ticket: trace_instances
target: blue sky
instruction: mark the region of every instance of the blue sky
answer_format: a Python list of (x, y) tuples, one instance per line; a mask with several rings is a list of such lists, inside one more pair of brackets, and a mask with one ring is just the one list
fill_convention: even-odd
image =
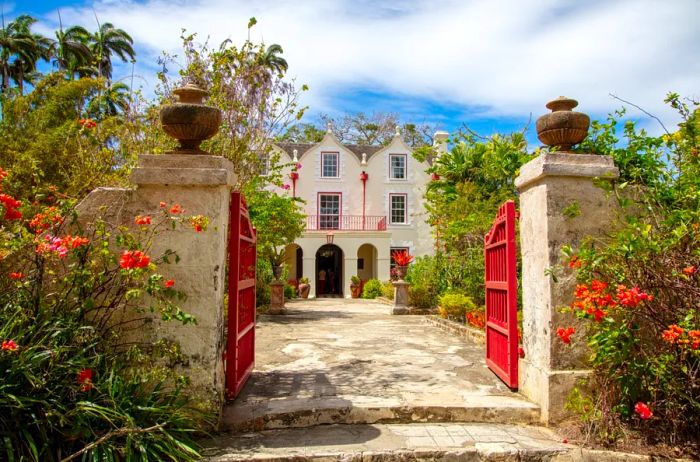
[[(303, 102), (310, 106), (310, 121), (320, 113), (369, 112), (398, 112), (405, 121), (432, 123), (450, 132), (464, 124), (483, 134), (516, 130), (543, 113), (545, 102), (562, 94), (580, 100), (579, 109), (598, 119), (622, 105), (608, 94), (613, 93), (659, 116), (670, 127), (679, 120), (662, 102), (668, 90), (696, 98), (700, 97), (700, 0), (248, 0), (23, 0), (4, 4), (5, 17), (28, 12), (41, 19), (37, 29), (48, 34), (57, 26), (56, 9), (60, 7), (64, 23), (95, 28), (95, 15), (133, 34), (137, 48), (136, 82), (151, 92), (158, 55), (164, 50), (177, 53), (182, 27), (217, 42), (227, 38), (240, 42), (245, 39), (248, 17), (255, 16), (258, 21), (251, 38), (283, 45), (293, 78), (310, 86)], [(661, 128), (632, 107), (629, 114), (655, 134)], [(120, 66), (115, 73), (116, 79), (129, 75), (131, 66)], [(528, 139), (537, 144), (533, 128)]]

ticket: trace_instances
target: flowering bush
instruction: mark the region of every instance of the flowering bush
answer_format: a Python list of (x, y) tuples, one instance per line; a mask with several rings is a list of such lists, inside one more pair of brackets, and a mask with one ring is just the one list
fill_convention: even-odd
[(669, 95), (668, 102), (681, 113), (684, 120), (677, 132), (656, 138), (635, 132), (632, 122), (625, 125), (625, 133), (631, 142), (627, 148), (620, 148), (615, 138), (612, 121), (591, 143), (604, 152), (612, 154), (621, 170), (621, 182), (614, 187), (628, 221), (605, 241), (587, 242), (576, 250), (565, 248), (569, 268), (575, 271), (580, 282), (575, 291), (575, 300), (569, 309), (584, 322), (581, 329), (558, 325), (557, 334), (564, 343), (586, 342), (591, 350), (590, 362), (594, 372), (586, 389), (591, 390), (585, 399), (580, 389), (575, 392), (576, 401), (587, 403), (577, 407), (589, 425), (589, 433), (609, 442), (617, 440), (630, 429), (654, 441), (672, 444), (700, 441), (700, 278), (695, 270), (700, 261), (700, 109), (690, 108), (675, 95)]
[(187, 324), (196, 322), (194, 318), (181, 310), (176, 303), (184, 295), (174, 290), (175, 280), (165, 281), (157, 268), (176, 257), (170, 252), (155, 256), (150, 249), (160, 230), (177, 220), (188, 225), (187, 220), (162, 211), (158, 220), (138, 220), (141, 227), (132, 232), (125, 228), (112, 229), (105, 222), (96, 222), (83, 229), (75, 220), (68, 203), (40, 210), (5, 199), (0, 211), (0, 277), (0, 370), (4, 371), (0, 385), (0, 460), (57, 461), (69, 456), (93, 460), (158, 460), (162, 459), (195, 460), (199, 457), (191, 433), (207, 415), (191, 406), (196, 402), (186, 392), (186, 379), (176, 374), (173, 368), (184, 360), (176, 344), (163, 341), (147, 342), (132, 332), (146, 329), (155, 317)]
[(485, 316), (485, 312), (482, 310), (474, 310), (466, 313), (466, 320), (468, 324), (479, 329), (485, 329), (486, 323)]

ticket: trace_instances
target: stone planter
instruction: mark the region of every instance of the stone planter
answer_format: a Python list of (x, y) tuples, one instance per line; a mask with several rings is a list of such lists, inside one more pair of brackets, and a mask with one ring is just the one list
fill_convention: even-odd
[(277, 266), (273, 266), (272, 271), (273, 269), (273, 275), (275, 279), (275, 281), (279, 281), (282, 275), (283, 271), (283, 266), (281, 265)]
[(539, 140), (546, 145), (559, 148), (564, 151), (568, 150), (574, 145), (579, 143), (584, 140), (588, 132), (590, 121), (589, 117), (583, 113), (572, 111), (578, 104), (576, 100), (560, 96), (560, 97), (547, 103), (545, 106), (553, 111), (540, 117), (536, 120), (536, 128)]
[(175, 104), (163, 106), (160, 111), (160, 119), (163, 130), (170, 136), (178, 140), (180, 145), (173, 153), (182, 154), (208, 154), (199, 148), (201, 142), (215, 135), (218, 131), (221, 120), (221, 111), (217, 108), (204, 105), (203, 100), (209, 93), (193, 84), (188, 84), (184, 87), (174, 90), (173, 93), (179, 98)]
[(310, 291), (310, 284), (306, 284), (302, 283), (298, 285), (298, 293), (300, 298), (307, 299), (309, 295)]
[(396, 272), (400, 281), (404, 280), (405, 277), (407, 273), (408, 267), (409, 266), (396, 266)]

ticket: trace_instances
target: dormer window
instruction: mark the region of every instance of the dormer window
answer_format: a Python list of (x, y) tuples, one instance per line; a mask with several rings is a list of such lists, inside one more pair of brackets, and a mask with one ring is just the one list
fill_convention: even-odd
[(407, 154), (390, 154), (389, 159), (389, 178), (395, 180), (405, 180), (407, 177)]
[(339, 178), (339, 152), (321, 152), (321, 178)]

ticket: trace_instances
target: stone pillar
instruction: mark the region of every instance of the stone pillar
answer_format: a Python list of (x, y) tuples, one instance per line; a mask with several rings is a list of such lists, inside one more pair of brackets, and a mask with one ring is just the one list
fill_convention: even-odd
[(556, 422), (565, 416), (565, 403), (577, 379), (587, 376), (585, 361), (587, 354), (584, 342), (574, 342), (570, 345), (563, 344), (556, 335), (557, 326), (577, 326), (577, 334), (583, 327), (577, 325), (575, 317), (570, 313), (562, 314), (560, 309), (571, 304), (576, 284), (575, 274), (567, 268), (556, 284), (546, 271), (562, 264), (561, 246), (570, 245), (575, 248), (587, 237), (605, 235), (616, 216), (616, 202), (604, 190), (594, 184), (594, 178), (613, 179), (620, 175), (610, 156), (564, 153), (550, 153), (541, 155), (523, 166), (515, 183), (520, 195), (520, 234), (522, 259), (523, 343), (525, 357), (519, 361), (519, 391), (541, 406), (543, 423)]
[(310, 289), (309, 294), (309, 298), (316, 298), (316, 281), (317, 277), (316, 270), (316, 264), (315, 251), (313, 256), (307, 257), (307, 249), (304, 249), (303, 266), (303, 270), (304, 276), (309, 279)]
[(394, 304), (392, 308), (391, 314), (398, 315), (409, 314), (409, 288), (410, 284), (401, 279), (393, 282), (394, 289)]
[(284, 292), (284, 288), (285, 284), (281, 281), (274, 281), (270, 283), (270, 303), (268, 313), (273, 315), (286, 313)]
[(343, 263), (343, 281), (338, 282), (343, 284), (343, 294), (345, 298), (351, 298), (351, 278), (353, 275), (357, 275), (357, 257), (348, 257), (346, 256)]
[(109, 223), (133, 227), (135, 215), (152, 213), (158, 210), (161, 201), (170, 204), (180, 204), (187, 214), (202, 214), (210, 219), (207, 231), (197, 233), (188, 226), (164, 230), (154, 241), (149, 253), (153, 256), (161, 255), (168, 249), (175, 251), (180, 258), (180, 262), (160, 265), (159, 270), (165, 277), (175, 279), (175, 288), (188, 294), (186, 300), (179, 303), (183, 311), (196, 316), (197, 324), (184, 326), (176, 321), (161, 322), (157, 316), (148, 331), (136, 333), (151, 338), (162, 338), (178, 342), (184, 355), (188, 358), (186, 373), (190, 376), (194, 391), (219, 409), (224, 401), (224, 379), (222, 358), (224, 346), (224, 298), (226, 287), (225, 273), (227, 254), (230, 190), (235, 181), (232, 163), (222, 157), (206, 155), (167, 154), (163, 155), (141, 155), (131, 177), (136, 189), (99, 188), (90, 193), (76, 209), (82, 221), (90, 222), (99, 217)]

